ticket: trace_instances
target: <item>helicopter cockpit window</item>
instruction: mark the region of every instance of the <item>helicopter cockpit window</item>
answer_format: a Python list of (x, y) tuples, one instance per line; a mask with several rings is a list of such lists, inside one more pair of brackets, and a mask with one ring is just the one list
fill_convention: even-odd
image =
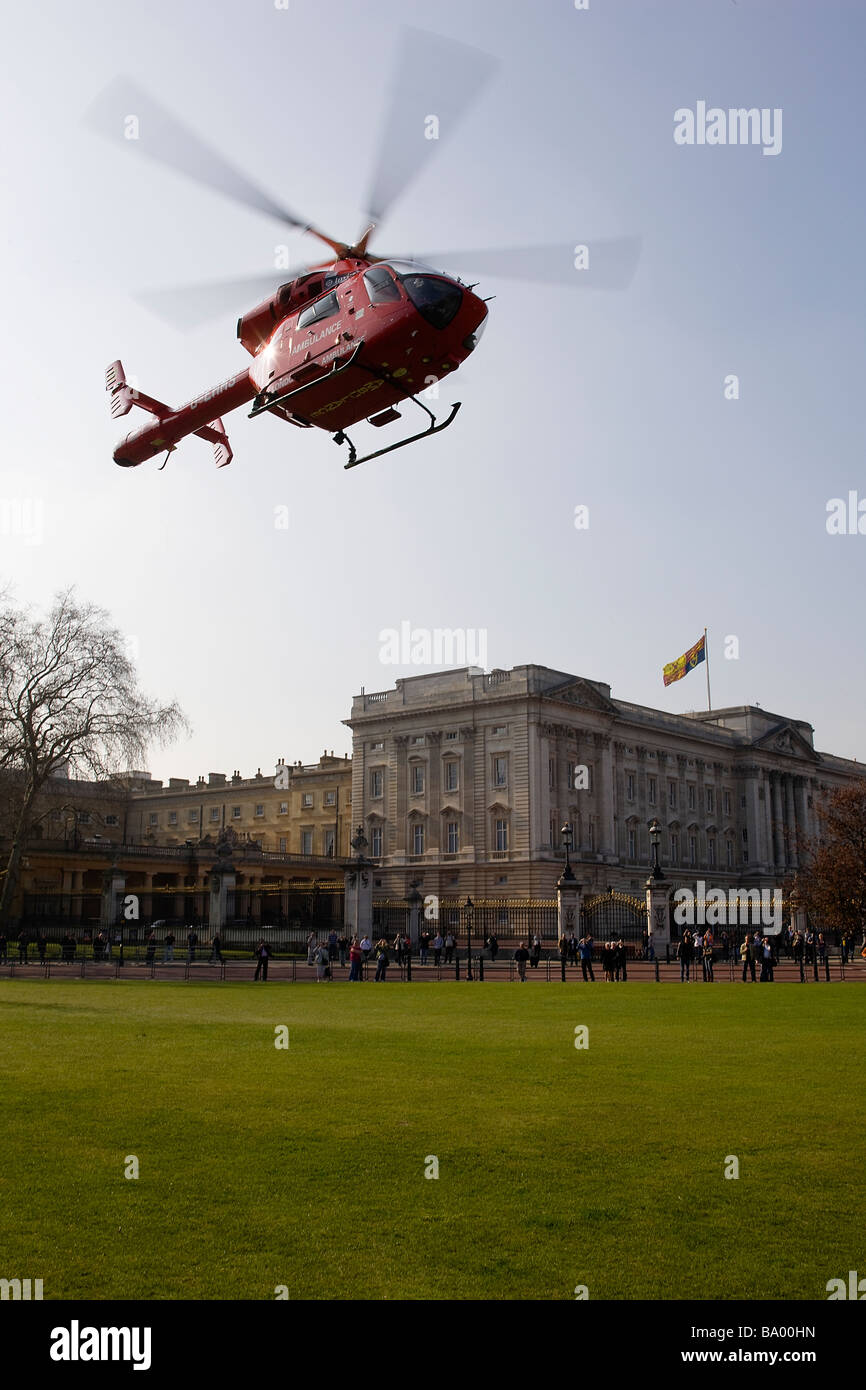
[(463, 293), (462, 289), (452, 281), (433, 276), (414, 274), (400, 275), (401, 281), (411, 301), (425, 320), (435, 327), (441, 329), (447, 327), (455, 317), (462, 303)]
[(305, 308), (299, 315), (297, 326), (298, 331), (310, 325), (331, 317), (339, 311), (339, 303), (337, 293), (330, 293)]
[(364, 274), (364, 283), (372, 305), (400, 299), (400, 293), (394, 281), (388, 271), (383, 267), (373, 267)]

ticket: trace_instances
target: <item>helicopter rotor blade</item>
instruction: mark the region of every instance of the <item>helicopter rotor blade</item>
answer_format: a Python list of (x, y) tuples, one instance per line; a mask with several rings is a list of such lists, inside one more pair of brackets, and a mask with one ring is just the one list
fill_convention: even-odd
[(480, 249), (426, 254), (417, 258), (430, 266), (447, 266), (462, 274), (478, 274), (579, 288), (623, 290), (631, 283), (639, 262), (642, 244), (638, 237), (591, 239), (581, 244), (555, 244), (510, 248)]
[(274, 200), (211, 145), (129, 79), (119, 76), (104, 89), (87, 110), (84, 121), (89, 128), (124, 148), (130, 148), (247, 207), (271, 216), (287, 225), (321, 235), (307, 221)]
[(245, 312), (277, 290), (282, 285), (312, 267), (299, 267), (290, 271), (273, 271), (270, 275), (261, 273), (231, 280), (222, 280), (140, 291), (133, 296), (135, 301), (168, 323), (182, 330), (192, 330), (218, 317), (224, 312)]
[(366, 202), (369, 219), (378, 223), (464, 117), (499, 67), (499, 61), (484, 51), (438, 35), (407, 27), (401, 32), (377, 159)]

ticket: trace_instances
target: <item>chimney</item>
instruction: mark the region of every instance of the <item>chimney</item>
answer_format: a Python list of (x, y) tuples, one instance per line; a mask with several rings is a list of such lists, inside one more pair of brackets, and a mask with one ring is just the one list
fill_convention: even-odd
[(210, 772), (208, 775), (208, 785), (214, 787), (226, 785), (226, 774), (215, 772)]

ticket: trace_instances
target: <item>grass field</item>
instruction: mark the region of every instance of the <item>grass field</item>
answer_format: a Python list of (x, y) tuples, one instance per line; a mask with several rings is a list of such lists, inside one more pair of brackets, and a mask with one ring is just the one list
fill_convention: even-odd
[[(848, 986), (696, 989), (656, 984), (602, 987), (441, 984), (424, 986), (202, 985), (15, 981), (0, 982), (0, 1034), (3, 1125), (0, 1141), (0, 1277), (43, 1278), (45, 1298), (272, 1298), (279, 1284), (295, 1299), (573, 1299), (575, 1286), (587, 1285), (590, 1298), (826, 1298), (826, 1280), (866, 1266), (859, 1194), (864, 1162), (863, 991)], [(739, 1157), (740, 1179), (723, 1177), (728, 1154)], [(576, 1025), (589, 1027), (589, 1048), (574, 1048)], [(274, 1047), (277, 1025), (289, 1027), (289, 1049)], [(139, 1179), (123, 1177), (128, 1155), (139, 1159)], [(438, 1158), (439, 1179), (424, 1177), (430, 1155)]]

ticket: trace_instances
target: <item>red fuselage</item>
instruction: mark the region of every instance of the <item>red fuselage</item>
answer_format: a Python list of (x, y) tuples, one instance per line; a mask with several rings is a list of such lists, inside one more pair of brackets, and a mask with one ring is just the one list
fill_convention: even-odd
[(254, 358), (250, 368), (125, 438), (114, 452), (115, 462), (132, 467), (169, 449), (183, 438), (248, 401), (297, 425), (339, 432), (363, 419), (376, 416), (452, 374), (475, 348), (488, 314), (484, 302), (456, 280), (426, 268), (396, 261), (379, 263), (350, 259), (322, 267), (285, 286), (239, 321), (238, 337)]

